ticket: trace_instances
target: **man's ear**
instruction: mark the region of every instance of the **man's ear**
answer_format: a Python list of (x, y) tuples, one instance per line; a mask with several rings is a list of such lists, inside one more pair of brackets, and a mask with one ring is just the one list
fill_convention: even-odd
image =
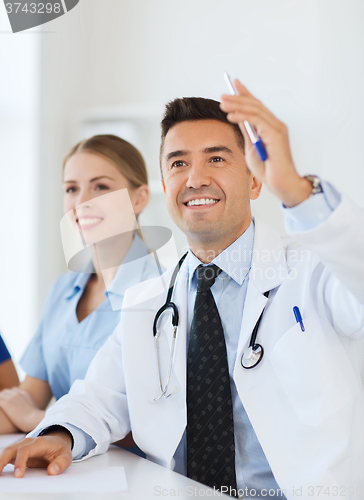
[(164, 193), (166, 192), (165, 184), (164, 183), (163, 178), (161, 178), (161, 181)]
[(149, 189), (147, 185), (141, 185), (136, 189), (132, 200), (135, 215), (136, 214), (137, 215), (142, 212), (142, 211), (146, 206), (148, 204), (149, 198)]
[(256, 200), (259, 196), (261, 192), (262, 186), (262, 182), (257, 179), (256, 177), (252, 176), (251, 182), (250, 195), (250, 199), (252, 200)]

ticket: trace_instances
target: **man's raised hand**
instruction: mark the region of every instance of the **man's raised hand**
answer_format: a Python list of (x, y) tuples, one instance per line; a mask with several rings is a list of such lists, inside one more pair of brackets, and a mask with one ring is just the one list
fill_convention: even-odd
[[(227, 113), (227, 117), (230, 122), (238, 124), (244, 136), (246, 163), (252, 174), (256, 177), (288, 207), (294, 206), (305, 200), (310, 194), (312, 187), (308, 180), (300, 177), (295, 168), (291, 153), (286, 125), (279, 120), (236, 79), (233, 84), (240, 95), (222, 95), (221, 109)], [(250, 140), (243, 124), (244, 120), (249, 121), (257, 130), (267, 150), (268, 159), (264, 162), (261, 161), (253, 145)]]

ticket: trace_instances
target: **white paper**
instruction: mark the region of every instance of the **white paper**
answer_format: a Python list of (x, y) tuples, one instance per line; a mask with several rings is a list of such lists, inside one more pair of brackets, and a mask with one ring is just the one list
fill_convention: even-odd
[(116, 466), (93, 466), (74, 463), (65, 471), (61, 474), (56, 476), (49, 476), (46, 469), (41, 469), (27, 468), (24, 477), (19, 479), (13, 476), (14, 468), (12, 465), (7, 465), (0, 477), (0, 493), (82, 493), (110, 493), (128, 490), (124, 467)]
[(18, 434), (14, 434), (0, 435), (0, 450), (8, 446), (25, 438), (25, 434), (21, 434), (17, 433)]

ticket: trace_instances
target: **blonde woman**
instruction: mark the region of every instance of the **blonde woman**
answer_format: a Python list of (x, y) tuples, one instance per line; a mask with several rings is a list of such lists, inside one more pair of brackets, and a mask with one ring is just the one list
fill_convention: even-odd
[[(136, 148), (118, 137), (110, 135), (100, 135), (81, 142), (72, 148), (64, 160), (63, 184), (64, 188), (64, 212), (73, 215), (75, 230), (80, 232), (85, 243), (91, 247), (93, 273), (70, 272), (59, 277), (49, 292), (40, 324), (21, 361), (21, 366), (28, 375), (19, 387), (0, 392), (0, 433), (9, 433), (19, 430), (25, 432), (32, 430), (42, 419), (52, 396), (58, 399), (68, 392), (75, 379), (83, 379), (91, 361), (98, 350), (112, 333), (120, 319), (120, 309), (125, 289), (156, 274), (156, 267), (152, 265), (153, 259), (137, 259), (147, 255), (145, 244), (135, 231), (125, 231), (125, 219), (130, 219), (130, 201), (134, 217), (139, 215), (147, 204), (149, 196), (147, 172), (143, 158)], [(123, 260), (129, 262), (126, 266), (113, 265)], [(122, 226), (124, 231), (123, 235), (116, 235)], [(129, 192), (125, 203), (125, 187)], [(124, 444), (133, 442), (128, 436)], [(118, 202), (124, 199), (125, 209)], [(108, 260), (114, 264), (107, 265)]]

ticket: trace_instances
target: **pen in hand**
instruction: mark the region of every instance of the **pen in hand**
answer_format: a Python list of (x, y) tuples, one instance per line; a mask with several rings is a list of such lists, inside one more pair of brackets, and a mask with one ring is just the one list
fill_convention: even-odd
[[(261, 161), (266, 161), (268, 157), (266, 151), (264, 144), (257, 132), (252, 124), (251, 124), (245, 119), (243, 123), (251, 141), (255, 147)], [(234, 87), (228, 74), (224, 72), (224, 77), (228, 87), (231, 95), (239, 95)]]

